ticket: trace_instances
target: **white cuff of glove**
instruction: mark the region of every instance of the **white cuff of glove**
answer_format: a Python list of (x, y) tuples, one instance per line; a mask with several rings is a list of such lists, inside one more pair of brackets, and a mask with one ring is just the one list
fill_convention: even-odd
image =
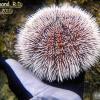
[[(38, 79), (28, 70), (23, 67), (20, 63), (15, 60), (11, 59), (7, 59), (6, 61), (10, 66), (11, 68), (15, 73), (18, 78), (19, 79), (26, 90), (33, 95), (33, 98), (29, 100), (82, 100), (79, 95), (72, 91), (68, 90), (66, 90), (58, 88), (51, 86), (48, 85), (43, 83), (42, 81)], [(40, 99), (43, 98), (45, 99)]]

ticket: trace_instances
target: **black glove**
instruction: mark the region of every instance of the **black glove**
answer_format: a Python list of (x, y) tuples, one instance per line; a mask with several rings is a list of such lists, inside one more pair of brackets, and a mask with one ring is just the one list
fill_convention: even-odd
[(53, 82), (49, 82), (44, 80), (42, 81), (33, 76), (32, 73), (28, 70), (23, 68), (21, 64), (15, 60), (11, 59), (6, 59), (5, 61), (5, 59), (1, 57), (0, 60), (0, 64), (4, 70), (7, 75), (9, 84), (9, 86), (11, 89), (15, 94), (18, 98), (18, 100), (30, 100), (28, 99), (33, 100), (82, 100), (83, 95), (84, 81), (84, 73), (82, 73), (76, 78), (72, 80), (64, 80), (64, 81), (59, 83), (55, 81)]

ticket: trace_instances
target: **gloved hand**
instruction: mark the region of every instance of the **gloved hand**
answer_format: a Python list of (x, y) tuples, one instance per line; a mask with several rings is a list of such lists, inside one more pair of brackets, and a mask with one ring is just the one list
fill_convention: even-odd
[(20, 63), (13, 59), (7, 59), (5, 60), (4, 58), (0, 57), (0, 64), (4, 70), (7, 75), (9, 84), (9, 86), (11, 89), (15, 94), (18, 98), (18, 100), (82, 100), (83, 92), (83, 87), (84, 73), (81, 73), (76, 79), (70, 80), (64, 80), (61, 84), (61, 82), (59, 83), (55, 81), (50, 83), (50, 82), (44, 80), (42, 81), (38, 79), (28, 70), (22, 67), (22, 65)]

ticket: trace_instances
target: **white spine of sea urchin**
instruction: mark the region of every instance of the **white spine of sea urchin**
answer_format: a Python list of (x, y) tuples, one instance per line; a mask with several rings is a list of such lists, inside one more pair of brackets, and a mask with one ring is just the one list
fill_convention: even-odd
[(19, 59), (23, 65), (24, 66), (30, 69), (31, 69), (34, 74), (35, 75), (41, 79), (46, 79), (50, 81), (56, 80), (61, 81), (63, 81), (63, 79), (75, 77), (83, 70), (85, 70), (85, 71), (91, 67), (96, 61), (99, 55), (100, 47), (100, 34), (98, 26), (95, 21), (95, 20), (90, 14), (85, 11), (84, 11), (78, 7), (73, 7), (69, 5), (65, 5), (60, 7), (57, 6), (47, 7), (40, 10), (36, 13), (32, 15), (29, 17), (24, 26), (20, 31), (17, 38), (16, 51), (19, 57)]

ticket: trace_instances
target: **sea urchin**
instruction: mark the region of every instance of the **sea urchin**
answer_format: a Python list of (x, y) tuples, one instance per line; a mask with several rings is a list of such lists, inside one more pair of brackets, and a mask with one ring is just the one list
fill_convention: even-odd
[(83, 70), (85, 71), (91, 67), (96, 61), (99, 55), (100, 47), (100, 34), (98, 26), (95, 21), (91, 14), (90, 14), (78, 7), (74, 7), (69, 5), (64, 5), (60, 6), (56, 6), (46, 7), (38, 11), (34, 14), (29, 17), (24, 26), (24, 27), (21, 28), (20, 32), (17, 37), (17, 42), (15, 48), (17, 49), (15, 50), (19, 57), (20, 62), (22, 63), (24, 67), (31, 69), (35, 76), (39, 77), (41, 79), (45, 79), (51, 81), (57, 80), (62, 82), (64, 78), (65, 79), (75, 77)]

